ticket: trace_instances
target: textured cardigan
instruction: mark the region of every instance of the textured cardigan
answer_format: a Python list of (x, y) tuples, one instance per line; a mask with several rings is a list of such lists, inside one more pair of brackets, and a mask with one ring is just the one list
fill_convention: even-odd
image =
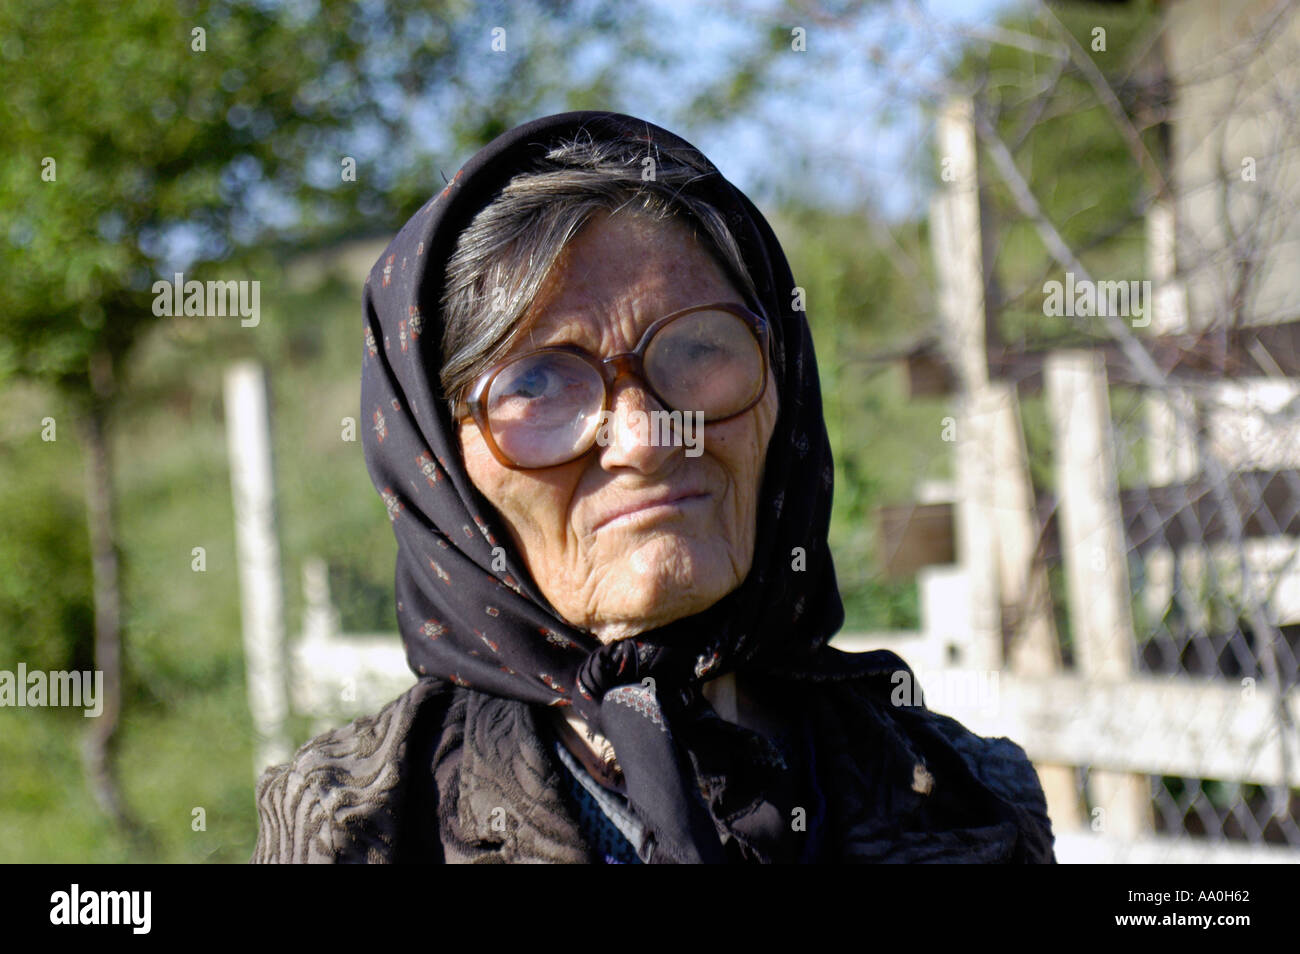
[[(551, 749), (552, 737), (535, 707), (426, 678), (378, 712), (320, 736), (300, 748), (290, 762), (267, 769), (256, 787), (260, 827), (253, 863), (587, 863), (597, 860), (564, 793), (566, 770)], [(825, 799), (825, 831), (818, 861), (885, 862), (1054, 862), (1052, 833), (1038, 776), (1021, 748), (1005, 738), (980, 738), (954, 720), (922, 708), (895, 709), (849, 682), (819, 685), (807, 710), (816, 746), (818, 788)]]

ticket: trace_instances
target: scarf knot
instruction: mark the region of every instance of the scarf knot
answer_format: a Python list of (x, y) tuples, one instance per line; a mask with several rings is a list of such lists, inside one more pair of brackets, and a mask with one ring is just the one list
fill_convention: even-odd
[(582, 697), (599, 704), (609, 690), (615, 687), (641, 682), (642, 676), (642, 659), (643, 651), (638, 641), (626, 639), (604, 645), (589, 655), (580, 666), (577, 677), (577, 690)]

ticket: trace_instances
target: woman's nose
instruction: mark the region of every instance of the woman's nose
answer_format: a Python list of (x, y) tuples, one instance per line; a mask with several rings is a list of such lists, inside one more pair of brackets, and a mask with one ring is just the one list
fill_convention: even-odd
[(616, 383), (611, 399), (611, 407), (597, 435), (597, 443), (601, 445), (600, 462), (604, 467), (630, 467), (650, 474), (657, 469), (673, 454), (675, 429), (665, 410), (640, 382), (628, 375)]

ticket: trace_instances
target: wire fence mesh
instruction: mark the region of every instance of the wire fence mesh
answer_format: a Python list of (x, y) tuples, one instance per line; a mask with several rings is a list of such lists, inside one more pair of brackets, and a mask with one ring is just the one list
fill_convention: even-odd
[[(1126, 647), (1134, 677), (1233, 690), (1244, 700), (1271, 699), (1269, 723), (1254, 727), (1255, 750), (1239, 752), (1243, 774), (1272, 757), (1282, 762), (1279, 784), (1266, 785), (1235, 778), (1204, 778), (1145, 773), (1140, 779), (1149, 803), (1151, 832), (1168, 836), (1300, 848), (1300, 791), (1281, 782), (1294, 776), (1294, 707), (1286, 703), (1300, 679), (1300, 442), (1300, 408), (1295, 383), (1285, 379), (1206, 377), (1185, 386), (1166, 378), (1167, 390), (1111, 388), (1108, 435), (1113, 445), (1114, 502), (1123, 524), (1123, 570), (1128, 582), (1132, 643)], [(1047, 561), (1064, 667), (1078, 672), (1077, 620), (1092, 611), (1090, 605), (1070, 606), (1058, 530), (1060, 499), (1048, 490), (1039, 495), (1039, 558)], [(1091, 819), (1099, 806), (1086, 765), (1076, 775), (1078, 799)], [(1205, 746), (1239, 744), (1240, 736), (1224, 725), (1221, 732), (1197, 741)], [(1214, 493), (1205, 463), (1222, 474), (1223, 493)], [(1029, 453), (1050, 458), (1053, 449), (1039, 446)], [(1231, 706), (1223, 711), (1225, 723), (1235, 716)], [(1083, 558), (1110, 559), (1100, 550)], [(1033, 384), (1026, 374), (1016, 384)]]

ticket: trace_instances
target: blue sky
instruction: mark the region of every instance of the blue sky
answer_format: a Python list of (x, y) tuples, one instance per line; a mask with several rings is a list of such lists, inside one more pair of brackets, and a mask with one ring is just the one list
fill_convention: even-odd
[[(624, 101), (610, 105), (662, 125), (690, 140), (762, 208), (785, 197), (843, 207), (869, 203), (886, 222), (923, 217), (935, 175), (930, 159), (930, 89), (942, 79), (962, 48), (964, 32), (992, 24), (1015, 0), (883, 0), (871, 4), (814, 0), (813, 8), (833, 11), (841, 6), (854, 12), (801, 23), (784, 0), (629, 0), (627, 33), (651, 37), (675, 61), (668, 70), (620, 61), (625, 36), (620, 32), (569, 48), (559, 26), (528, 18), (533, 8), (471, 7), (469, 35), (484, 38), (483, 74), (466, 76), (471, 92), (480, 79), (488, 96), (492, 72), (502, 61), (488, 52), (487, 39), (498, 20), (507, 27), (513, 42), (546, 42), (561, 53), (571, 78), (608, 63), (617, 66)], [(756, 47), (766, 50), (773, 27), (785, 32), (796, 26), (805, 28), (806, 52), (785, 52), (774, 66), (774, 85), (751, 110), (717, 124), (683, 116), (682, 106), (710, 78), (722, 74), (736, 57)], [(459, 92), (435, 87), (420, 100), (404, 102), (415, 139), (433, 150), (448, 176), (470, 157), (447, 152), (445, 120)], [(183, 224), (157, 238), (171, 269), (182, 269), (200, 253), (201, 233)], [(363, 171), (394, 159), (383, 141), (357, 129), (350, 149)], [(288, 224), (293, 209), (267, 187), (252, 195), (258, 221)], [(321, 157), (330, 178), (337, 174), (337, 156)], [(395, 91), (389, 106), (403, 103), (402, 93)]]
[[(867, 197), (887, 220), (922, 215), (933, 177), (928, 150), (930, 121), (924, 100), (959, 54), (963, 31), (992, 24), (1004, 10), (1018, 5), (1007, 0), (919, 0), (868, 5), (869, 15), (857, 18), (850, 29), (806, 23), (807, 51), (777, 65), (778, 87), (755, 115), (740, 116), (722, 126), (680, 131), (709, 155), (725, 174), (747, 192), (770, 201), (783, 191), (836, 204), (851, 204)], [(683, 90), (693, 88), (733, 51), (755, 40), (749, 23), (703, 4), (672, 3), (663, 24), (654, 26), (690, 42), (695, 73), (675, 77)], [(741, 11), (764, 12), (774, 5), (768, 2), (737, 3)], [(663, 90), (663, 80), (648, 76), (638, 82), (649, 90)], [(658, 96), (646, 96), (645, 118), (655, 120), (653, 104)], [(881, 65), (872, 64), (871, 50), (881, 53)]]

